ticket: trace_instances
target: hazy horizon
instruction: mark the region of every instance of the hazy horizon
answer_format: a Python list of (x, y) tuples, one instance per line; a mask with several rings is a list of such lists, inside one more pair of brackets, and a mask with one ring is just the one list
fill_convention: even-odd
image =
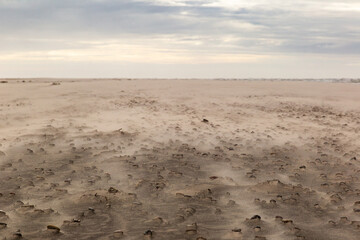
[(308, 0), (292, 3), (282, 0), (269, 1), (197, 0), (97, 0), (61, 1), (39, 0), (30, 1), (14, 0), (0, 0), (0, 78), (64, 77), (71, 78), (232, 78), (360, 78), (360, 3), (353, 0), (332, 1)]

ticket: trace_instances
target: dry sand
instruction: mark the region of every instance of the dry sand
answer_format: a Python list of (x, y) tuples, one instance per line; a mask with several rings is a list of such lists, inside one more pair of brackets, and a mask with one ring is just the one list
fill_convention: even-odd
[(267, 239), (360, 240), (360, 85), (346, 83), (193, 80), (58, 80), (56, 85), (52, 79), (31, 80), (10, 80), (0, 85), (0, 239), (198, 239)]

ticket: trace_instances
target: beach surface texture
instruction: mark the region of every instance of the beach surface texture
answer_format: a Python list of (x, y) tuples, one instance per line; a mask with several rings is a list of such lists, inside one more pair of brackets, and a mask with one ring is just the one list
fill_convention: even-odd
[(240, 240), (360, 240), (360, 85), (356, 83), (342, 83), (299, 81), (172, 80), (91, 79), (10, 79), (0, 82), (0, 239), (99, 240), (123, 239)]

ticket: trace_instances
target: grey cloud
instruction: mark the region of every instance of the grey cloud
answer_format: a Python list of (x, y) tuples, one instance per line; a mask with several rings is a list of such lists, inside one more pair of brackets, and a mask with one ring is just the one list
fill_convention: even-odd
[[(328, 54), (360, 54), (359, 30), (353, 30), (353, 25), (360, 25), (360, 16), (352, 12), (343, 13), (302, 11), (301, 9), (284, 9), (275, 5), (270, 9), (260, 7), (258, 8), (228, 9), (204, 5), (213, 1), (186, 1), (184, 6), (175, 6), (156, 4), (149, 1), (106, 0), (102, 1), (88, 0), (36, 0), (30, 1), (15, 0), (11, 1), (0, 1), (0, 43), (8, 49), (20, 47), (27, 49), (57, 48), (57, 44), (50, 41), (45, 44), (28, 41), (29, 36), (36, 36), (40, 38), (59, 39), (73, 39), (82, 40), (90, 38), (130, 38), (147, 38), (152, 36), (171, 35), (192, 42), (192, 36), (196, 36), (206, 41), (205, 45), (192, 47), (199, 51), (233, 51), (257, 53), (276, 52), (300, 53), (304, 52)], [(229, 43), (222, 42), (224, 36), (238, 37), (240, 40)], [(64, 42), (61, 46), (71, 48), (73, 44)], [(246, 23), (251, 27), (241, 26)], [(353, 1), (343, 1), (348, 3)]]

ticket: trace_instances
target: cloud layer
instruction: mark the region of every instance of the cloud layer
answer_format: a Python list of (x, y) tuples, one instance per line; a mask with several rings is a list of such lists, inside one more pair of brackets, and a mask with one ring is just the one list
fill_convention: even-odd
[[(241, 0), (113, 0), (0, 0), (0, 65), (0, 75), (23, 75), (24, 66), (36, 66), (40, 64), (67, 66), (71, 63), (78, 66), (89, 64), (100, 67), (107, 64), (114, 65), (143, 66), (145, 70), (151, 65), (172, 65), (174, 71), (163, 76), (160, 72), (146, 72), (149, 76), (170, 77), (183, 77), (184, 69), (191, 69), (191, 64), (195, 70), (186, 72), (186, 76), (209, 77), (197, 72), (195, 68), (205, 68), (214, 64), (221, 66), (233, 66), (232, 77), (249, 77), (253, 74), (244, 70), (236, 71), (247, 65), (264, 72), (263, 77), (271, 77), (282, 75), (281, 66), (291, 68), (296, 66), (289, 65), (289, 57), (296, 62), (306, 61), (311, 62), (325, 70), (335, 62), (339, 63), (338, 74), (333, 74), (334, 69), (325, 72), (323, 76), (355, 76), (360, 73), (356, 68), (360, 61), (360, 2), (347, 0), (340, 1), (332, 0), (328, 1), (316, 0), (291, 1), (279, 0), (270, 1), (262, 0), (245, 1)], [(86, 76), (85, 72), (74, 69), (72, 73), (76, 76)], [(112, 76), (121, 76), (122, 72), (111, 70), (108, 74)], [(215, 75), (228, 76), (229, 71), (221, 73), (221, 68)], [(266, 69), (270, 67), (273, 62), (275, 70), (270, 74)], [(26, 74), (41, 76), (41, 72), (37, 72), (32, 73), (26, 70)], [(17, 70), (15, 62), (24, 63)], [(135, 77), (145, 74), (127, 73)], [(305, 64), (300, 64), (298, 69), (304, 69)], [(95, 75), (90, 72), (88, 76)]]

